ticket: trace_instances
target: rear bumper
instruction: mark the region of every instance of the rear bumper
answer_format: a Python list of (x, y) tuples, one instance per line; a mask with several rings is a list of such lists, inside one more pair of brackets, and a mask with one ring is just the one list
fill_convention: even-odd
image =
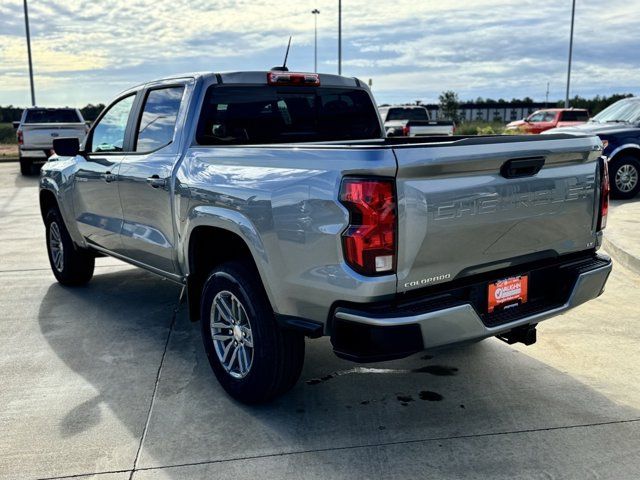
[[(504, 333), (524, 325), (536, 324), (597, 297), (601, 294), (612, 268), (611, 260), (607, 256), (600, 255), (562, 263), (538, 270), (546, 276), (550, 275), (568, 284), (561, 296), (554, 298), (541, 298), (510, 310), (491, 315), (478, 313), (478, 302), (470, 300), (466, 301), (446, 293), (440, 293), (430, 298), (421, 299), (418, 310), (413, 302), (410, 314), (405, 314), (406, 308), (397, 304), (366, 311), (348, 307), (339, 307), (334, 310), (331, 338), (335, 353), (340, 357), (359, 362), (380, 361), (404, 357), (422, 350), (475, 341)], [(479, 289), (486, 285), (484, 281), (477, 284)], [(472, 292), (476, 285), (472, 285), (468, 291)]]

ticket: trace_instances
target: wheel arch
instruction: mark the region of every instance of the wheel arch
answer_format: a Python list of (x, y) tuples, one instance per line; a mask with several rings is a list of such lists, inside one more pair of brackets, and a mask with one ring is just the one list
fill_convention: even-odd
[(271, 304), (273, 305), (273, 299), (266, 282), (264, 268), (260, 252), (264, 252), (261, 242), (257, 241), (257, 233), (253, 230), (250, 241), (243, 235), (241, 225), (236, 222), (228, 222), (222, 227), (219, 222), (212, 219), (208, 221), (200, 217), (198, 222), (189, 229), (189, 233), (184, 245), (184, 262), (187, 269), (187, 295), (190, 319), (195, 322), (201, 318), (200, 305), (203, 285), (207, 277), (213, 268), (227, 261), (238, 259), (246, 260), (257, 274)]
[(629, 143), (620, 146), (614, 149), (612, 153), (608, 156), (609, 162), (611, 162), (623, 155), (627, 154), (633, 156), (639, 160), (640, 160), (640, 145), (631, 143)]

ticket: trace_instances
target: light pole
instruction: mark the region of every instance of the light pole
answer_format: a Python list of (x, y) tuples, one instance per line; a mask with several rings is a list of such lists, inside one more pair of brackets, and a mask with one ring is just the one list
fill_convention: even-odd
[(320, 11), (316, 8), (310, 12), (314, 15), (314, 72), (317, 73), (317, 17), (319, 13), (320, 15)]
[(338, 11), (339, 15), (338, 22), (338, 74), (341, 75), (342, 49), (342, 10), (341, 6), (342, 2), (339, 0)]
[(30, 42), (30, 34), (28, 16), (27, 0), (24, 0), (24, 12), (25, 18), (26, 34), (28, 53), (29, 70), (31, 95), (32, 106), (35, 106), (35, 96), (33, 75), (32, 58)]
[(570, 83), (571, 69), (572, 57), (573, 39), (574, 29), (575, 7), (575, 0), (573, 0), (572, 5), (571, 25), (570, 32), (570, 37), (569, 54), (568, 61), (567, 80), (565, 100), (565, 108), (569, 108), (569, 101)]

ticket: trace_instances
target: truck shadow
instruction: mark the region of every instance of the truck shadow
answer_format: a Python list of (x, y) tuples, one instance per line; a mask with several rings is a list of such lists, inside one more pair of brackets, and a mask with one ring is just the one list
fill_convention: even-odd
[[(226, 460), (230, 472), (241, 467), (242, 458), (304, 452), (306, 464), (322, 461), (323, 450), (381, 445), (422, 440), (610, 422), (640, 417), (637, 410), (614, 402), (570, 376), (494, 340), (438, 354), (433, 358), (421, 355), (382, 364), (359, 366), (341, 360), (332, 355), (328, 340), (307, 341), (306, 364), (300, 381), (290, 393), (268, 405), (249, 407), (233, 402), (217, 384), (202, 349), (198, 324), (190, 324), (183, 305), (176, 310), (179, 287), (136, 269), (98, 274), (86, 288), (68, 289), (53, 283), (46, 293), (39, 307), (39, 329), (58, 357), (94, 387), (98, 395), (70, 408), (59, 422), (62, 440), (82, 434), (90, 440), (92, 428), (102, 421), (101, 412), (107, 407), (138, 439), (141, 435), (173, 316), (176, 322), (168, 344), (150, 420), (138, 466), (144, 468), (199, 463)], [(372, 476), (380, 476), (380, 459), (372, 459), (371, 465), (335, 463), (323, 464), (325, 478), (333, 478), (331, 469), (359, 478), (369, 475), (361, 469), (372, 469)], [(449, 455), (448, 450), (425, 447), (420, 454), (430, 461)], [(413, 463), (416, 448), (406, 450), (406, 458), (394, 458), (394, 463)], [(185, 472), (178, 468), (165, 469), (166, 478), (185, 478)], [(282, 457), (290, 471), (295, 471), (296, 455)], [(453, 462), (449, 473), (463, 474)], [(405, 455), (400, 448), (394, 455)]]

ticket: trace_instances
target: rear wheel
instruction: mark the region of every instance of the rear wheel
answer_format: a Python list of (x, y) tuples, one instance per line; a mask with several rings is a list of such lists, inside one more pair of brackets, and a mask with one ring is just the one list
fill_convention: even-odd
[(204, 286), (201, 306), (203, 343), (211, 366), (222, 387), (235, 399), (247, 404), (264, 403), (291, 389), (300, 376), (304, 360), (304, 336), (299, 333), (281, 329), (275, 319), (274, 314), (255, 270), (248, 262), (232, 261), (220, 265), (211, 273)]
[(613, 160), (609, 167), (610, 175), (611, 193), (614, 198), (625, 199), (633, 198), (640, 190), (640, 161), (634, 157), (630, 156), (623, 156)]
[(19, 154), (20, 171), (22, 175), (31, 175), (33, 170), (33, 164), (32, 160), (25, 158), (20, 155)]
[(92, 278), (95, 264), (95, 258), (90, 253), (76, 248), (68, 232), (60, 214), (57, 208), (51, 208), (47, 213), (45, 218), (47, 251), (52, 271), (58, 282), (64, 285), (74, 286), (86, 284)]

